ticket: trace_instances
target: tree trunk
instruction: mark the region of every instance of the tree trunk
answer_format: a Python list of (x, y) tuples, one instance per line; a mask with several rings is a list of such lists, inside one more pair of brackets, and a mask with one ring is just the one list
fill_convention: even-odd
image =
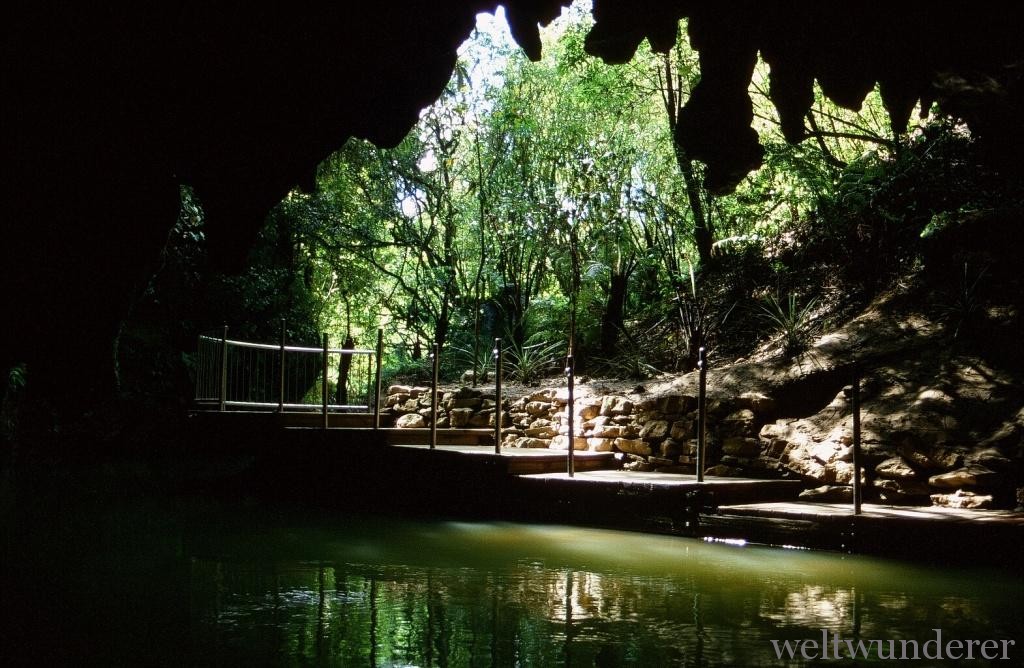
[(694, 224), (694, 240), (698, 251), (699, 265), (706, 265), (710, 262), (714, 237), (714, 230), (701, 198), (700, 185), (692, 163), (681, 146), (675, 138), (674, 143), (675, 155), (678, 166), (685, 182), (688, 202), (692, 212)]
[(624, 314), (629, 275), (625, 273), (612, 273), (606, 304), (602, 317), (600, 349), (603, 357), (610, 357), (616, 353), (618, 333), (624, 329)]

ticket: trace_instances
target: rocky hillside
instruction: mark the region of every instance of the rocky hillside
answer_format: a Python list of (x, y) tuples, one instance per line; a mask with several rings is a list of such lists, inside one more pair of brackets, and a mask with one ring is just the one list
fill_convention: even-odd
[[(951, 334), (949, 320), (934, 315), (935, 309), (921, 307), (921, 290), (905, 287), (882, 296), (845, 325), (816, 339), (803, 353), (788, 358), (769, 344), (748, 358), (708, 371), (708, 475), (799, 478), (807, 485), (806, 499), (848, 500), (852, 481), (852, 409), (850, 397), (855, 365), (861, 377), (862, 435), (866, 500), (897, 504), (937, 504), (961, 507), (1015, 507), (1024, 503), (1024, 378), (1020, 364), (1019, 323), (1012, 309), (991, 307), (984, 311), (983, 325), (970, 342)], [(595, 381), (577, 384), (574, 446), (577, 450), (620, 451), (625, 469), (671, 473), (693, 473), (696, 459), (697, 372), (659, 379), (637, 386)], [(546, 388), (522, 388), (503, 402), (504, 447), (566, 449), (568, 445), (567, 394), (564, 380), (555, 380)], [(494, 426), (494, 389), (457, 388), (443, 394), (439, 426)], [(424, 426), (429, 418), (429, 389), (393, 386), (387, 402), (401, 426)]]

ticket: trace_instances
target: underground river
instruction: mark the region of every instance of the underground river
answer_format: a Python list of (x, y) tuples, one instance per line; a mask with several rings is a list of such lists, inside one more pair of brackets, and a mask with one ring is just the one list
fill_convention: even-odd
[[(941, 630), (943, 644), (951, 639), (1002, 642), (1011, 659), (992, 664), (1019, 665), (1024, 634), (1024, 585), (1016, 572), (966, 568), (947, 569), (862, 556), (703, 542), (693, 539), (549, 525), (404, 520), (390, 517), (290, 514), (248, 506), (143, 503), (114, 507), (84, 503), (64, 508), (38, 508), (8, 525), (3, 583), (8, 642), (35, 664), (63, 661), (101, 665), (461, 666), (558, 665), (808, 665), (822, 662), (822, 641), (844, 651), (846, 640), (914, 641), (922, 646)], [(793, 658), (777, 659), (789, 647), (795, 651)]]

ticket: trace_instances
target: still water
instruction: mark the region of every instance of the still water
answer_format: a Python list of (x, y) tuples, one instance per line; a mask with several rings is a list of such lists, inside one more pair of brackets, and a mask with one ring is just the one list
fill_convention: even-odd
[(354, 666), (670, 666), (851, 665), (849, 661), (777, 660), (772, 641), (820, 640), (823, 632), (847, 639), (932, 639), (939, 628), (944, 638), (1015, 640), (1009, 659), (995, 665), (1020, 665), (1024, 652), (1024, 586), (1015, 573), (964, 568), (942, 569), (885, 560), (805, 551), (715, 544), (688, 539), (559, 526), (403, 520), (379, 517), (288, 517), (255, 510), (187, 512), (145, 509), (129, 518), (104, 513), (56, 531), (37, 529), (22, 538), (41, 550), (39, 554), (13, 549), (16, 584), (6, 584), (7, 608), (18, 612), (4, 628), (22, 640), (19, 650), (40, 660), (97, 665)]

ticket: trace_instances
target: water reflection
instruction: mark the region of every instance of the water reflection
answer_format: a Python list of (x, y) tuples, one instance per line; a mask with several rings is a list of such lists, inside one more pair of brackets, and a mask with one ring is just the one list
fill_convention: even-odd
[(570, 528), (491, 524), (374, 522), (329, 529), (193, 535), (189, 547), (190, 611), (194, 656), (250, 665), (415, 665), (419, 666), (566, 665), (777, 665), (769, 640), (819, 638), (822, 629), (863, 638), (927, 638), (935, 627), (951, 638), (1020, 638), (1024, 625), (1018, 603), (1023, 592), (1020, 582), (1002, 573), (959, 574), (866, 558), (707, 544), (683, 539)]

